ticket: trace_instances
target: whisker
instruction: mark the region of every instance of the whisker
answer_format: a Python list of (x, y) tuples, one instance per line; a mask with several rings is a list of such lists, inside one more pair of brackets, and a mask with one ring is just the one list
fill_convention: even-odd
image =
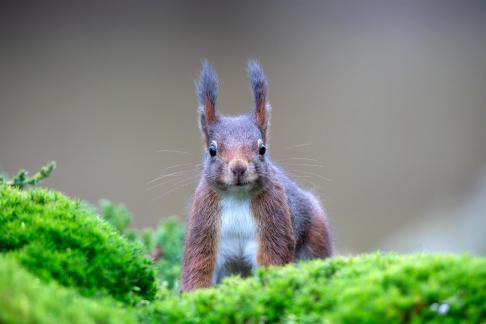
[(163, 171), (169, 170), (184, 166), (192, 166), (196, 167), (201, 165), (201, 163), (196, 164), (192, 163), (182, 163), (174, 165), (164, 168)]
[[(146, 189), (146, 191), (150, 191), (157, 188), (168, 184), (172, 186), (177, 184), (181, 179), (172, 179), (170, 180), (156, 184)], [(199, 174), (195, 174), (187, 178), (184, 178), (183, 180), (191, 179), (197, 177), (198, 175)]]
[(318, 162), (320, 163), (321, 161), (317, 159), (312, 158), (296, 157), (290, 157), (292, 158), (281, 159), (277, 159), (274, 161), (287, 161), (294, 160), (301, 161)]
[(198, 175), (192, 177), (184, 179), (185, 180), (181, 181), (176, 185), (175, 182), (173, 185), (176, 187), (171, 187), (173, 188), (165, 192), (161, 195), (153, 199), (160, 199), (175, 191), (188, 185), (192, 183), (192, 181), (196, 180), (196, 179)]
[(181, 154), (192, 155), (192, 153), (185, 151), (176, 150), (164, 149), (160, 149), (162, 150), (157, 150), (157, 152), (162, 153), (177, 153)]
[(169, 177), (176, 177), (188, 172), (192, 172), (197, 170), (191, 169), (187, 169), (185, 170), (181, 170), (166, 174), (162, 175), (151, 180), (146, 183), (146, 185), (149, 185), (155, 182), (163, 179)]
[(193, 175), (189, 177), (187, 177), (174, 183), (172, 183), (170, 188), (172, 188), (178, 185), (187, 181), (191, 181), (196, 179), (199, 178), (199, 174), (194, 174), (196, 175)]
[(288, 170), (291, 177), (291, 178), (295, 178), (300, 179), (305, 182), (311, 185), (311, 189), (320, 191), (320, 186), (314, 182), (309, 179), (313, 179), (316, 177), (309, 175), (300, 175), (293, 173), (296, 172), (292, 170)]
[(315, 176), (316, 177), (326, 181), (332, 181), (332, 180), (321, 175), (310, 171), (294, 169), (289, 170), (287, 171), (295, 172), (299, 172), (304, 174), (305, 175)]
[(317, 164), (301, 163), (283, 162), (279, 162), (279, 164), (284, 165), (294, 166), (309, 167), (318, 167), (320, 168), (325, 167), (325, 166), (321, 164)]
[[(180, 178), (175, 178), (177, 179), (173, 179), (166, 181), (158, 183), (152, 186), (147, 188), (146, 191), (151, 191), (155, 189), (156, 188), (161, 187), (167, 185), (173, 185), (180, 181)], [(195, 175), (191, 176), (193, 177), (197, 176)]]
[(295, 178), (313, 178), (313, 176), (309, 175), (301, 175), (293, 174), (292, 177)]
[(294, 149), (298, 148), (311, 146), (313, 144), (307, 143), (303, 144), (292, 145), (285, 148), (287, 150)]

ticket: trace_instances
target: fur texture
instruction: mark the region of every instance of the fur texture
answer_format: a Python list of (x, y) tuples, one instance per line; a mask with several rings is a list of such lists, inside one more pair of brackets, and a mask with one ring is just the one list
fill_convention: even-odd
[[(260, 145), (267, 145), (270, 106), (267, 97), (268, 85), (262, 70), (255, 60), (248, 63), (248, 74), (256, 105), (250, 114), (236, 117), (221, 116), (216, 111), (217, 81), (214, 71), (208, 64), (204, 63), (196, 90), (199, 98), (200, 125), (204, 140), (203, 169), (195, 195), (188, 225), (183, 264), (182, 287), (184, 291), (207, 287), (220, 281), (223, 277), (233, 274), (250, 275), (257, 266), (282, 265), (300, 259), (325, 258), (332, 255), (332, 241), (326, 216), (316, 197), (298, 187), (282, 170), (272, 163), (268, 152), (261, 154)], [(216, 154), (210, 155), (207, 148), (210, 143), (217, 148)]]
[(219, 241), (217, 253), (216, 267), (213, 273), (213, 283), (218, 283), (224, 277), (228, 275), (237, 273), (244, 276), (250, 274), (252, 269), (256, 267), (257, 263), (256, 259), (257, 255), (257, 228), (254, 216), (251, 207), (251, 200), (245, 195), (242, 196), (229, 194), (224, 196), (221, 200)]
[(262, 133), (262, 137), (263, 141), (266, 141), (268, 130), (269, 123), (269, 119), (271, 107), (268, 103), (268, 84), (266, 78), (262, 69), (256, 60), (249, 60), (247, 70), (251, 89), (254, 97), (255, 107), (253, 114), (256, 122)]
[(182, 276), (182, 289), (187, 290), (195, 288), (211, 287), (211, 280), (215, 265), (216, 259), (216, 249), (218, 245), (219, 199), (215, 193), (209, 189), (207, 185), (202, 184), (197, 187), (187, 231), (187, 237), (185, 245), (183, 265), (184, 270)]
[(209, 127), (217, 120), (216, 109), (216, 101), (218, 94), (218, 79), (214, 70), (207, 61), (203, 61), (202, 68), (199, 79), (196, 83), (196, 91), (199, 105), (198, 109), (199, 115), (199, 126), (206, 140), (209, 136)]

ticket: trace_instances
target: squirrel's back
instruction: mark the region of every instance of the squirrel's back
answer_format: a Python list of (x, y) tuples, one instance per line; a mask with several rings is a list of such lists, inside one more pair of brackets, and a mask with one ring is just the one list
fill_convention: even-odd
[[(327, 257), (332, 255), (333, 251), (333, 243), (330, 235), (329, 224), (326, 213), (324, 209), (315, 195), (307, 190), (303, 189), (287, 176), (283, 170), (274, 165), (275, 174), (280, 178), (285, 187), (294, 231), (296, 239), (296, 259), (309, 259), (315, 257)], [(318, 247), (308, 246), (309, 242), (312, 246), (312, 235), (324, 235), (325, 245)], [(327, 228), (324, 231), (323, 227)]]

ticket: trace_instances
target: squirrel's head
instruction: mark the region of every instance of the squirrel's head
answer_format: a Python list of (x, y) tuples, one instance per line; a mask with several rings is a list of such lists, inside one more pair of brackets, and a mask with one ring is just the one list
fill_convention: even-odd
[(270, 112), (270, 106), (267, 101), (267, 82), (260, 66), (256, 61), (248, 61), (248, 75), (254, 98), (255, 105), (251, 113), (242, 116), (232, 117), (220, 115), (216, 109), (216, 101), (218, 93), (218, 82), (216, 74), (212, 68), (207, 62), (203, 63), (201, 73), (196, 85), (198, 100), (199, 125), (204, 141), (203, 157), (204, 175), (208, 184), (218, 191), (227, 192), (249, 192), (261, 189), (268, 177), (268, 162), (267, 143)]

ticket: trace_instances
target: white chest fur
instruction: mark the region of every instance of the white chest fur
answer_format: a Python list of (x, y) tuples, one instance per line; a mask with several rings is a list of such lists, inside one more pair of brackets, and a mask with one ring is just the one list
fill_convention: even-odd
[[(213, 276), (213, 283), (219, 282), (223, 277), (239, 271), (238, 267), (250, 268), (252, 271), (256, 266), (257, 241), (255, 220), (252, 214), (251, 205), (251, 200), (247, 198), (229, 195), (222, 199), (220, 203), (221, 216), (219, 243), (215, 270)], [(235, 262), (240, 265), (235, 267)]]

